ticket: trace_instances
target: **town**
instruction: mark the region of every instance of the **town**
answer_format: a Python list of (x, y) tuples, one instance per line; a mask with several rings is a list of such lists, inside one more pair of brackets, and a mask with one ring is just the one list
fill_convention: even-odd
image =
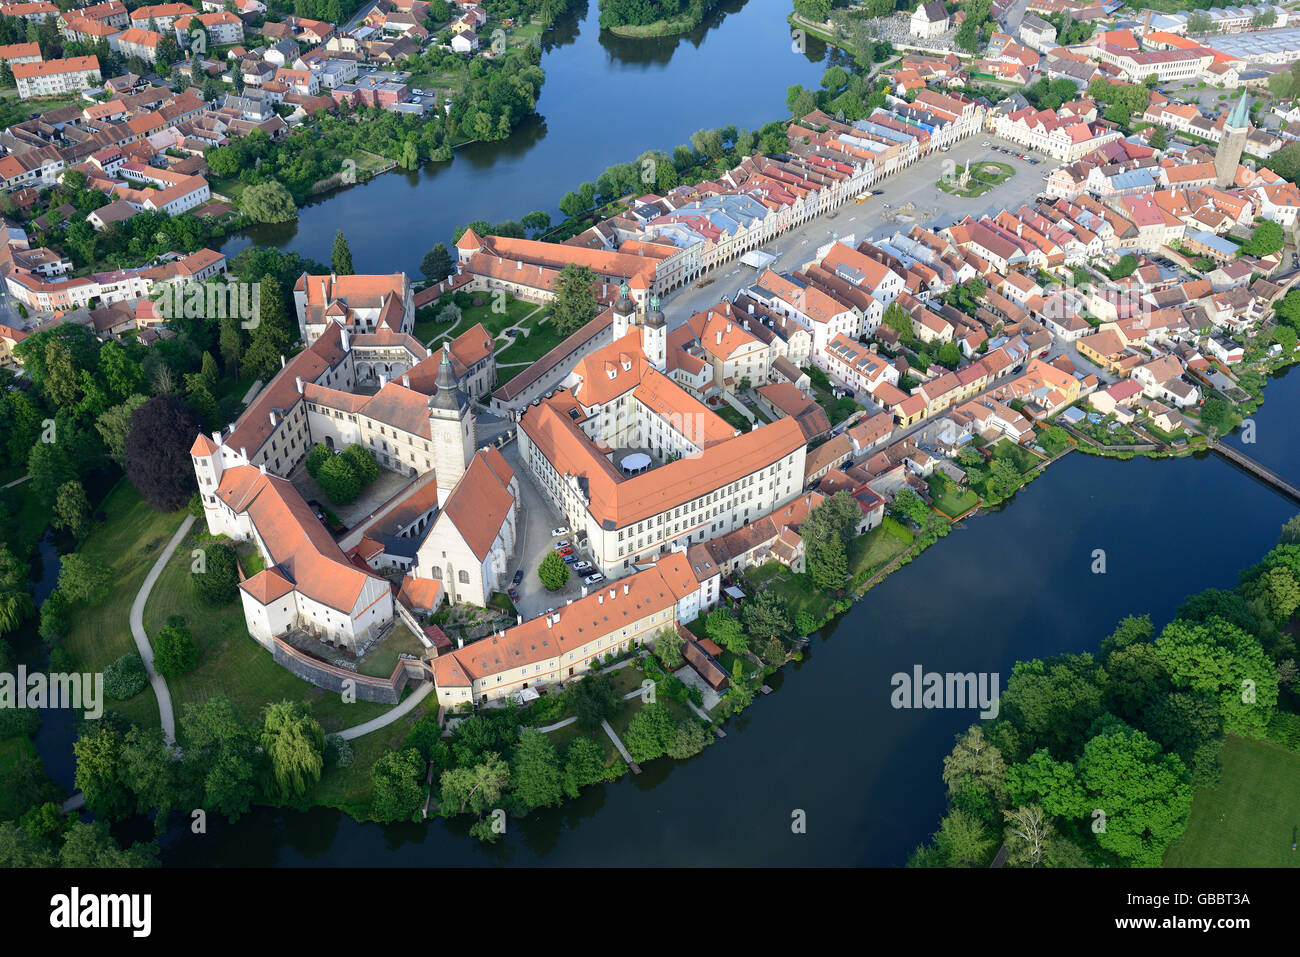
[[(211, 247), (248, 223), (282, 221), (308, 193), (244, 179), (245, 163), (269, 145), (309, 141), (331, 122), (381, 123), (380, 112), (433, 131), (409, 164), (368, 153), (366, 175), (447, 158), (474, 121), (445, 76), (521, 65), (551, 9), (517, 22), (492, 6), (384, 0), (321, 20), (282, 16), (259, 0), (127, 7), (117, 0), (68, 11), (39, 0), (0, 6), (0, 55), (23, 106), (0, 136), (3, 410), (23, 428), (7, 488), (82, 537), (98, 522), (71, 458), (56, 469), (40, 424), (104, 437), (105, 450), (156, 514), (177, 514), (119, 607), (122, 659), (68, 636), (106, 591), (70, 582), (39, 620), (82, 671), (133, 667), (135, 696), (162, 682), (154, 719), (168, 747), (186, 736), (186, 713), (162, 697), (200, 666), (207, 696), (226, 693), (216, 658), (235, 642), (268, 685), (313, 700), (332, 755), (424, 713), (418, 773), (441, 771), (443, 805), (461, 793), (460, 770), (506, 782), (497, 748), (451, 766), (466, 726), (590, 748), (566, 795), (656, 759), (697, 754), (829, 623), (869, 589), (981, 510), (999, 505), (1065, 455), (1171, 458), (1215, 450), (1295, 498), (1297, 488), (1221, 440), (1261, 406), (1268, 374), (1296, 362), (1300, 304), (1300, 10), (1271, 5), (1171, 13), (1077, 0), (875, 8), (846, 27), (828, 2), (796, 2), (791, 29), (889, 55), (859, 75), (831, 66), (820, 90), (791, 88), (788, 117), (756, 134), (727, 135), (713, 154), (652, 160), (632, 189), (597, 184), (560, 230), (463, 226), (429, 270), (355, 274), (342, 228), (329, 265), (255, 248), (230, 257)], [(358, 157), (339, 154), (314, 171), (333, 188), (355, 184)], [(462, 799), (477, 836), (492, 841), (491, 799)], [(421, 819), (438, 788), (396, 806), (375, 819)], [(224, 598), (189, 607), (188, 589)]]

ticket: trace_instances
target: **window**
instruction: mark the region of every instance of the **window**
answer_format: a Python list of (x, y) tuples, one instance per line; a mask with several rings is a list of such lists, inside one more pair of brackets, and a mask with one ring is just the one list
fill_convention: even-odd
[(464, 570), (460, 570), (458, 574), (458, 579), (461, 584), (469, 584), (470, 580), (468, 572)]

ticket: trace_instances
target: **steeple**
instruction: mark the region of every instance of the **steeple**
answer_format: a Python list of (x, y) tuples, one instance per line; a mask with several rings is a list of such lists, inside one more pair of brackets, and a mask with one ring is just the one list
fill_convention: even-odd
[(626, 281), (619, 286), (619, 293), (613, 307), (613, 339), (616, 341), (624, 336), (635, 322), (634, 314), (635, 306), (630, 295), (630, 288)]
[(1249, 123), (1249, 107), (1247, 99), (1247, 92), (1244, 88), (1241, 95), (1232, 112), (1225, 123), (1225, 127), (1230, 127), (1236, 129), (1248, 129)]
[(432, 407), (450, 410), (459, 410), (463, 403), (463, 396), (459, 391), (454, 373), (450, 361), (450, 342), (445, 343), (436, 381), (436, 393), (433, 399)]

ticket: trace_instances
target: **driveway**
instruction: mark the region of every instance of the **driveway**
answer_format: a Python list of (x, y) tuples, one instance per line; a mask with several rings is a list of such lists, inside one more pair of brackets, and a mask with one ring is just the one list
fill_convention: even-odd
[[(582, 597), (581, 575), (573, 571), (567, 585), (559, 591), (549, 591), (541, 584), (536, 570), (543, 558), (551, 551), (556, 540), (550, 533), (553, 528), (569, 523), (538, 486), (531, 470), (526, 467), (519, 456), (518, 442), (512, 442), (501, 451), (519, 478), (520, 494), (520, 524), (514, 559), (514, 568), (523, 569), (523, 578), (517, 589), (520, 597), (515, 603), (517, 610), (526, 619), (536, 617), (551, 607), (560, 607), (569, 599)], [(575, 552), (589, 561), (591, 556), (577, 549), (575, 536), (571, 534), (563, 537), (575, 545)]]

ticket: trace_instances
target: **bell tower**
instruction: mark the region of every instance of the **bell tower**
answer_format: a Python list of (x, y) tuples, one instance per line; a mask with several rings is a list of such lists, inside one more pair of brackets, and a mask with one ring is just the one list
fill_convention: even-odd
[(613, 323), (612, 328), (613, 340), (617, 341), (627, 334), (634, 322), (635, 306), (630, 296), (630, 287), (626, 281), (619, 286), (619, 294), (613, 306)]
[(652, 296), (649, 301), (649, 308), (641, 325), (643, 351), (648, 361), (660, 372), (666, 372), (666, 324), (664, 315), (660, 309), (660, 299), (656, 296)]
[(450, 361), (450, 343), (446, 342), (444, 347), (436, 381), (436, 389), (429, 401), (430, 429), (436, 480), (441, 504), (465, 472), (476, 448), (476, 424), (465, 393), (459, 389)]

